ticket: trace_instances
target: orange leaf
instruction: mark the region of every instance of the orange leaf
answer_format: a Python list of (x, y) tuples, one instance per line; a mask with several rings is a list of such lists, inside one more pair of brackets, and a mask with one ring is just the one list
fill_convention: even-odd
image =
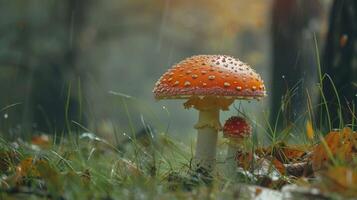
[(354, 169), (349, 168), (340, 166), (336, 167), (332, 167), (330, 168), (325, 172), (323, 173), (322, 180), (328, 186), (327, 190), (330, 192), (331, 191), (338, 192), (345, 195), (350, 196), (356, 196), (357, 194), (357, 171)]
[(275, 158), (272, 160), (272, 162), (275, 167), (281, 174), (285, 174), (286, 170), (285, 171), (285, 166), (278, 160)]
[[(314, 171), (318, 170), (325, 167), (329, 164), (331, 160), (331, 156), (335, 159), (348, 162), (351, 161), (354, 148), (357, 140), (356, 133), (352, 133), (352, 130), (349, 128), (345, 128), (339, 131), (332, 131), (325, 136), (324, 140), (327, 145), (328, 149), (321, 143), (317, 145), (314, 149), (312, 157), (312, 163)], [(330, 151), (332, 155), (329, 155)]]
[(31, 139), (31, 143), (35, 145), (37, 145), (44, 148), (48, 148), (50, 144), (49, 136), (47, 135), (42, 134), (42, 135), (37, 136), (33, 136)]
[(246, 170), (248, 170), (249, 169), (253, 159), (253, 154), (251, 152), (247, 153), (238, 151), (236, 154), (235, 161), (236, 159), (237, 165), (238, 166), (239, 166)]
[(16, 168), (16, 175), (18, 179), (24, 177), (38, 177), (39, 175), (39, 173), (35, 166), (35, 164), (32, 157), (28, 157), (20, 162), (18, 166)]
[(287, 163), (295, 162), (296, 161), (301, 160), (301, 159), (306, 153), (306, 147), (302, 148), (304, 147), (292, 146), (293, 145), (288, 146), (284, 143), (279, 144), (281, 145), (276, 145), (273, 149), (273, 155), (281, 162), (286, 164)]

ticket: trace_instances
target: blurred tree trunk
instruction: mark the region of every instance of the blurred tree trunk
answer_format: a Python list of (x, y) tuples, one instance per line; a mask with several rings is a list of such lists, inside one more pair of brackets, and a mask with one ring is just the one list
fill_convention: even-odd
[(306, 112), (306, 88), (310, 88), (316, 81), (316, 67), (314, 56), (314, 48), (313, 35), (319, 28), (319, 21), (321, 13), (319, 1), (303, 0), (276, 0), (273, 2), (272, 15), (272, 23), (271, 27), (272, 35), (272, 63), (273, 67), (272, 88), (272, 106), (271, 121), (273, 125), (278, 118), (278, 114), (281, 110), (278, 123), (279, 128), (285, 128), (294, 122)]
[[(339, 120), (342, 119), (344, 123), (351, 123), (352, 119), (352, 115), (353, 105), (356, 106), (357, 92), (357, 0), (335, 0), (333, 3), (330, 15), (329, 24), (329, 29), (323, 57), (323, 72), (328, 74), (333, 81), (333, 83), (338, 91), (338, 96), (342, 105), (339, 105), (333, 86), (329, 80), (324, 80), (323, 90), (328, 104), (330, 117), (331, 119), (333, 128), (341, 127), (344, 124)], [(327, 112), (322, 112), (322, 117), (326, 117)], [(341, 106), (341, 116), (339, 109)]]
[[(79, 111), (78, 92), (78, 84), (80, 73), (76, 67), (76, 58), (79, 44), (78, 39), (79, 34), (82, 30), (86, 9), (90, 2), (83, 0), (69, 0), (61, 2), (59, 6), (63, 6), (61, 16), (54, 14), (51, 21), (56, 21), (60, 24), (51, 25), (61, 27), (63, 30), (50, 37), (62, 37), (62, 45), (59, 53), (51, 58), (41, 60), (42, 67), (36, 67), (34, 73), (36, 77), (34, 77), (30, 109), (32, 109), (32, 123), (36, 124), (35, 130), (43, 131), (48, 133), (53, 131), (60, 132), (64, 130), (66, 126), (72, 124), (70, 120), (81, 122), (81, 114)], [(69, 98), (69, 106), (67, 110), (67, 98)], [(72, 91), (69, 97), (69, 89)]]

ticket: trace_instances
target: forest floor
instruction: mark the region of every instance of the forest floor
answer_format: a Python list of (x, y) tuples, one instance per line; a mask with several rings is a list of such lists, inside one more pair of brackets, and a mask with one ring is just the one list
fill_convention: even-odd
[[(32, 136), (31, 140), (27, 141), (19, 139), (12, 141), (0, 140), (0, 199), (152, 199), (272, 199), (277, 200), (292, 197), (299, 199), (344, 199), (357, 197), (357, 134), (349, 128), (318, 134), (307, 123), (306, 134), (310, 141), (300, 145), (290, 145), (286, 141), (277, 139), (268, 146), (256, 146), (245, 153), (238, 154), (233, 160), (237, 166), (233, 177), (225, 172), (227, 165), (224, 152), (219, 150), (218, 154), (216, 170), (209, 176), (213, 179), (208, 183), (194, 177), (195, 171), (191, 169), (190, 162), (193, 154), (190, 147), (175, 141), (163, 134), (159, 134), (155, 137), (132, 138), (125, 146), (117, 147), (90, 132), (58, 138), (47, 135)], [(221, 139), (218, 145), (219, 149), (224, 145)]]

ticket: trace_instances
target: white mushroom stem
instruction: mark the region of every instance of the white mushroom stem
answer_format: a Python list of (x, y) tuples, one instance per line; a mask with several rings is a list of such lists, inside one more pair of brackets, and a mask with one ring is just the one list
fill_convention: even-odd
[(226, 158), (227, 162), (229, 160), (234, 160), (235, 158), (235, 156), (238, 150), (235, 146), (231, 145), (228, 145), (228, 148)]
[(226, 162), (225, 160), (226, 165), (226, 169), (224, 173), (225, 173), (227, 177), (235, 178), (237, 169), (238, 166), (237, 166), (236, 155), (238, 151), (242, 151), (241, 145), (245, 145), (243, 143), (243, 141), (239, 141), (235, 140), (235, 141), (230, 140), (228, 144), (228, 148), (226, 156)]
[(243, 139), (241, 140), (239, 140), (229, 141), (227, 153), (226, 158), (227, 160), (232, 159), (234, 160), (237, 152), (240, 151), (242, 151), (244, 143)]
[(218, 131), (221, 127), (219, 120), (219, 108), (213, 108), (215, 109), (203, 110), (199, 110), (199, 120), (195, 127), (197, 130), (197, 144), (196, 148), (195, 161), (194, 163), (196, 168), (203, 168), (209, 171), (213, 170), (215, 165), (216, 155), (216, 147), (217, 141)]

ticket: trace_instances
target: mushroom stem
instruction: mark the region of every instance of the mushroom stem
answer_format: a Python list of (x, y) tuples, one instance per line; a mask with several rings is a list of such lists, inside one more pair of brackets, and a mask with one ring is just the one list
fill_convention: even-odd
[(235, 156), (238, 150), (235, 146), (229, 145), (228, 144), (228, 148), (226, 158), (227, 162), (229, 160), (233, 160), (234, 162)]
[(215, 165), (216, 155), (216, 147), (217, 141), (218, 131), (221, 127), (219, 120), (219, 108), (204, 110), (199, 110), (199, 120), (195, 127), (197, 130), (197, 142), (195, 158), (195, 164), (197, 169), (203, 168), (209, 172), (212, 171)]
[(229, 145), (228, 148), (225, 162), (226, 164), (225, 166), (226, 170), (224, 170), (224, 173), (226, 176), (227, 177), (235, 178), (236, 175), (237, 163), (235, 159), (235, 155), (237, 151), (236, 149)]
[(230, 139), (229, 143), (228, 144), (228, 148), (226, 157), (227, 161), (229, 159), (233, 159), (234, 161), (237, 152), (240, 151), (242, 151), (243, 148), (241, 147), (244, 145), (244, 141), (240, 139), (236, 140), (238, 139)]
[(241, 140), (243, 139), (236, 139), (230, 138), (228, 144), (228, 148), (226, 156), (226, 168), (225, 173), (227, 177), (232, 177), (232, 178), (236, 176), (237, 167), (241, 167), (239, 166), (237, 166), (237, 159), (236, 161), (237, 152), (242, 151), (243, 151), (242, 145), (244, 145), (244, 141)]

